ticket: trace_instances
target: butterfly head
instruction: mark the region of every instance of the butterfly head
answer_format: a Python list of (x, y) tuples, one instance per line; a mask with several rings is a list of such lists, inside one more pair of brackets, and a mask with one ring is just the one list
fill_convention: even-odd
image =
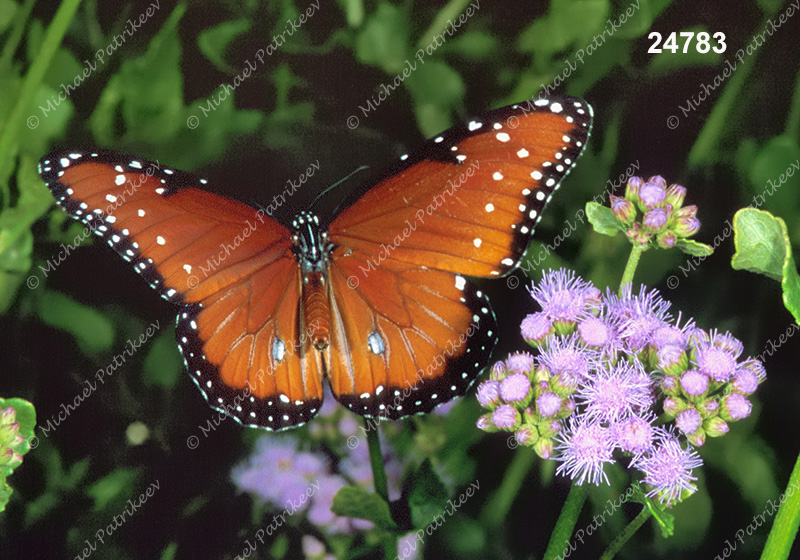
[(305, 277), (314, 272), (326, 274), (333, 245), (329, 240), (327, 233), (323, 230), (318, 217), (310, 212), (303, 211), (296, 215), (292, 223), (293, 235), (293, 249), (300, 265), (303, 276)]

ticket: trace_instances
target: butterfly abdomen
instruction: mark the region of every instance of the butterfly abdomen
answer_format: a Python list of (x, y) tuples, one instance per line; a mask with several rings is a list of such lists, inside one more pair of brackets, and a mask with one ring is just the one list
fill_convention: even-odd
[(302, 307), (303, 311), (304, 333), (308, 335), (316, 349), (322, 351), (328, 347), (330, 339), (330, 329), (331, 313), (325, 280), (321, 273), (313, 272), (305, 277), (303, 281)]

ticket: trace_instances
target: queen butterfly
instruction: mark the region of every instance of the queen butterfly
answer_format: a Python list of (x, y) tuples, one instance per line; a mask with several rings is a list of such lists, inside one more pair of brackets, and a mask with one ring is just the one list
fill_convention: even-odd
[(496, 322), (487, 297), (461, 275), (480, 277), (502, 276), (517, 267), (547, 201), (580, 154), (591, 129), (592, 108), (579, 98), (556, 97), (497, 109), (428, 140), (416, 151), (403, 156), (388, 173), (324, 226), (317, 215), (303, 211), (295, 217), (289, 229), (260, 210), (202, 189), (206, 181), (165, 166), (104, 151), (56, 151), (40, 160), (39, 172), (63, 210), (93, 229), (167, 300), (178, 305), (177, 340), (189, 373), (211, 406), (249, 426), (278, 430), (304, 424), (319, 412), (325, 377), (337, 401), (362, 416), (396, 418), (427, 411), (466, 392), (488, 360), (496, 342)]

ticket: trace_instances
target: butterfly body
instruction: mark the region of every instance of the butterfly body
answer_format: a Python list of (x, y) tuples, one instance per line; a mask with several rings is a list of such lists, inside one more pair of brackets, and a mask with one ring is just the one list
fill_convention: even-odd
[(302, 294), (303, 324), (312, 326), (313, 330), (311, 337), (315, 348), (320, 351), (325, 350), (330, 343), (330, 331), (331, 313), (327, 279), (333, 246), (328, 239), (327, 233), (322, 230), (318, 216), (305, 211), (298, 214), (293, 221), (293, 250), (299, 265), (302, 278)]
[(245, 424), (279, 431), (309, 421), (320, 409), (325, 379), (339, 403), (360, 415), (395, 419), (427, 411), (464, 393), (488, 361), (497, 339), (496, 319), (486, 295), (464, 276), (492, 278), (506, 274), (516, 267), (546, 203), (584, 147), (591, 124), (591, 107), (577, 98), (561, 97), (498, 109), (445, 132), (403, 157), (387, 174), (324, 225), (316, 214), (301, 211), (288, 228), (248, 205), (207, 192), (201, 179), (158, 164), (107, 152), (56, 151), (40, 161), (40, 172), (60, 206), (99, 235), (164, 297), (180, 307), (175, 334), (190, 375), (211, 405)]

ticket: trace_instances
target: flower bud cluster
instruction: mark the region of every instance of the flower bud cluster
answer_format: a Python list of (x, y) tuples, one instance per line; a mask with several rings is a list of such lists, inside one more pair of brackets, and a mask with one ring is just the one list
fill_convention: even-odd
[(648, 247), (654, 245), (666, 249), (673, 247), (678, 240), (690, 237), (698, 231), (700, 226), (695, 205), (683, 206), (687, 189), (677, 184), (668, 185), (662, 176), (654, 176), (646, 181), (638, 177), (633, 177), (628, 181), (624, 197), (610, 196), (610, 204), (613, 215), (625, 229), (627, 237), (635, 244)]

